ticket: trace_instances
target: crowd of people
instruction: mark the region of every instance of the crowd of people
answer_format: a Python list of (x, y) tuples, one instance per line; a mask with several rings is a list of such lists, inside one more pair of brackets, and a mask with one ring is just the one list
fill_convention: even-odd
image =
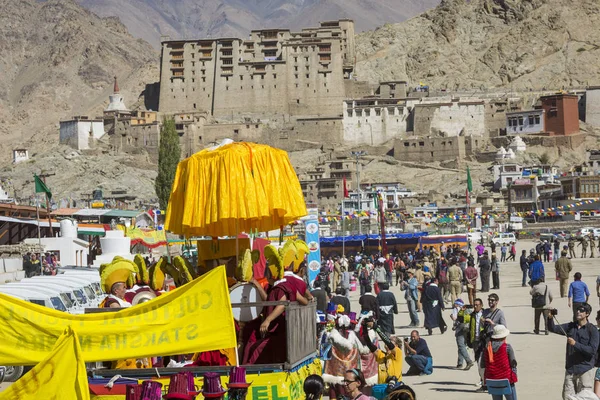
[(25, 276), (28, 278), (33, 276), (44, 275), (57, 275), (57, 268), (61, 265), (57, 258), (56, 254), (50, 252), (39, 254), (27, 252), (23, 257), (23, 268), (25, 272)]
[[(360, 290), (360, 315), (370, 317), (367, 334), (357, 334), (355, 338), (356, 363), (352, 365), (364, 374), (363, 361), (371, 343), (378, 343), (383, 352), (396, 348), (403, 353), (408, 369), (404, 376), (431, 374), (434, 368), (433, 356), (425, 340), (415, 328), (409, 338), (395, 338), (394, 315), (398, 313), (398, 303), (389, 287), (396, 285), (402, 291), (410, 319), (409, 327), (424, 327), (430, 336), (437, 327), (443, 335), (448, 328), (442, 312), (449, 309), (457, 350), (456, 368), (467, 371), (476, 366), (480, 379), (479, 391), (491, 393), (493, 399), (516, 400), (517, 362), (514, 349), (507, 341), (510, 333), (505, 315), (500, 306), (500, 297), (491, 291), (500, 289), (500, 265), (512, 259), (518, 262), (523, 273), (522, 285), (529, 290), (533, 312), (533, 334), (558, 334), (567, 336), (566, 368), (562, 399), (597, 399), (600, 395), (600, 368), (594, 376), (594, 366), (600, 366), (598, 328), (588, 321), (592, 311), (589, 301), (590, 291), (579, 272), (573, 273), (572, 259), (576, 240), (566, 242), (541, 240), (528, 252), (523, 250), (520, 259), (516, 258), (515, 244), (486, 247), (480, 243), (472, 254), (469, 249), (443, 245), (438, 249), (425, 247), (417, 251), (407, 251), (385, 256), (358, 254), (350, 260), (343, 257), (331, 259), (332, 267), (328, 267), (329, 260), (325, 259), (322, 282), (340, 285), (342, 274), (352, 271), (350, 281), (356, 280)], [(555, 318), (556, 311), (552, 304), (555, 297), (546, 282), (546, 265), (553, 261), (561, 297), (566, 297), (573, 314), (571, 322), (560, 325)], [(341, 331), (358, 327), (356, 332), (362, 332), (364, 326), (351, 320)], [(347, 342), (330, 340), (333, 348), (343, 349)], [(369, 393), (369, 376), (365, 376), (364, 393)], [(596, 281), (596, 292), (600, 298), (600, 275)], [(488, 293), (486, 308), (479, 293)], [(384, 336), (389, 339), (391, 346), (382, 341)], [(337, 296), (347, 296), (347, 292), (339, 291)], [(370, 327), (379, 335), (368, 334)], [(418, 317), (421, 311), (424, 315), (424, 322)], [(600, 310), (596, 320), (600, 325)], [(340, 395), (333, 391), (329, 396)]]

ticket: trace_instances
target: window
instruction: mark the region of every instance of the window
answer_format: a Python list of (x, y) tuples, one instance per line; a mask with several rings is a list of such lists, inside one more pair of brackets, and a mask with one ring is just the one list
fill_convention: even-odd
[(196, 103), (193, 103), (193, 108), (196, 109), (197, 107), (196, 108)]
[(234, 134), (239, 134), (239, 129), (234, 129), (234, 133), (233, 131)]
[(240, 75), (240, 81), (244, 80), (243, 79), (243, 75)]
[(518, 119), (518, 125), (521, 126), (523, 125), (523, 116), (519, 116)]
[(540, 115), (535, 115), (535, 124), (538, 125), (540, 124)]
[(534, 120), (535, 120), (533, 115), (529, 115), (528, 117), (528, 121), (529, 125), (534, 125)]
[(274, 73), (273, 76), (274, 80), (275, 79), (277, 78), (277, 74)]
[(420, 147), (423, 147), (424, 146), (424, 142), (422, 141), (420, 141), (419, 144)]
[(306, 74), (306, 75), (307, 80), (310, 76), (310, 74)]
[(408, 142), (404, 142), (404, 146), (407, 147), (409, 147), (410, 144)]

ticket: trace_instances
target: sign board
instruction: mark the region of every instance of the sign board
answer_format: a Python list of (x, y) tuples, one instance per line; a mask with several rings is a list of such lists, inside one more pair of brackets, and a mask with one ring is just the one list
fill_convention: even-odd
[(320, 250), (319, 225), (318, 220), (314, 219), (305, 221), (306, 235), (306, 242), (309, 249), (309, 253), (307, 257), (308, 276), (309, 284), (312, 288), (312, 284), (318, 275), (321, 267), (321, 255)]
[(523, 218), (519, 216), (511, 216), (510, 218), (510, 222), (521, 223), (523, 220)]

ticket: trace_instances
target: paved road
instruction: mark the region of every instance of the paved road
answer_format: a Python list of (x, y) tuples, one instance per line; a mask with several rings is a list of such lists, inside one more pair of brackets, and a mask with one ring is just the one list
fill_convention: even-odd
[[(521, 287), (521, 271), (517, 262), (501, 263), (501, 289), (496, 291), (500, 298), (500, 306), (504, 311), (511, 334), (507, 340), (515, 350), (518, 366), (518, 376), (517, 391), (519, 399), (534, 399), (543, 397), (548, 400), (561, 399), (562, 384), (564, 376), (565, 348), (566, 341), (564, 337), (552, 334), (548, 336), (533, 334), (533, 312), (528, 288)], [(426, 329), (418, 329), (429, 344), (434, 360), (434, 373), (428, 376), (410, 376), (405, 378), (405, 382), (414, 388), (420, 400), (440, 399), (449, 400), (478, 399), (491, 399), (490, 395), (475, 392), (479, 379), (476, 368), (466, 371), (456, 370), (457, 354), (454, 332), (450, 330), (442, 335), (436, 328), (432, 336), (427, 336)], [(591, 291), (592, 321), (595, 317), (599, 302), (595, 289), (596, 278), (600, 271), (600, 259), (577, 259), (572, 260), (574, 272), (580, 272)], [(545, 266), (550, 290), (554, 297), (552, 305), (559, 310), (558, 318), (562, 322), (568, 322), (571, 312), (567, 304), (567, 298), (560, 298), (558, 281), (554, 280), (554, 263)], [(407, 326), (410, 321), (403, 294), (397, 286), (391, 289), (398, 300), (400, 313), (395, 316), (396, 335), (409, 336), (411, 330)], [(528, 250), (534, 247), (533, 241), (520, 241), (517, 247), (519, 256), (522, 249)], [(359, 311), (358, 292), (351, 292), (352, 311)], [(451, 327), (448, 309), (444, 314), (444, 318)], [(487, 305), (487, 294), (483, 294), (484, 305)], [(404, 373), (409, 368), (404, 364)], [(424, 317), (420, 314), (421, 324)]]

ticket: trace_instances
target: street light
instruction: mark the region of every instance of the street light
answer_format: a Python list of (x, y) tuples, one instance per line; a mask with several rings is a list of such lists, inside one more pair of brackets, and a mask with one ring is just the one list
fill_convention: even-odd
[[(362, 211), (362, 199), (360, 187), (360, 180), (359, 161), (361, 157), (367, 155), (367, 151), (354, 151), (350, 153), (356, 160), (357, 187), (358, 201), (358, 212)], [(361, 220), (359, 215), (358, 219), (359, 231), (359, 235), (362, 234)]]

